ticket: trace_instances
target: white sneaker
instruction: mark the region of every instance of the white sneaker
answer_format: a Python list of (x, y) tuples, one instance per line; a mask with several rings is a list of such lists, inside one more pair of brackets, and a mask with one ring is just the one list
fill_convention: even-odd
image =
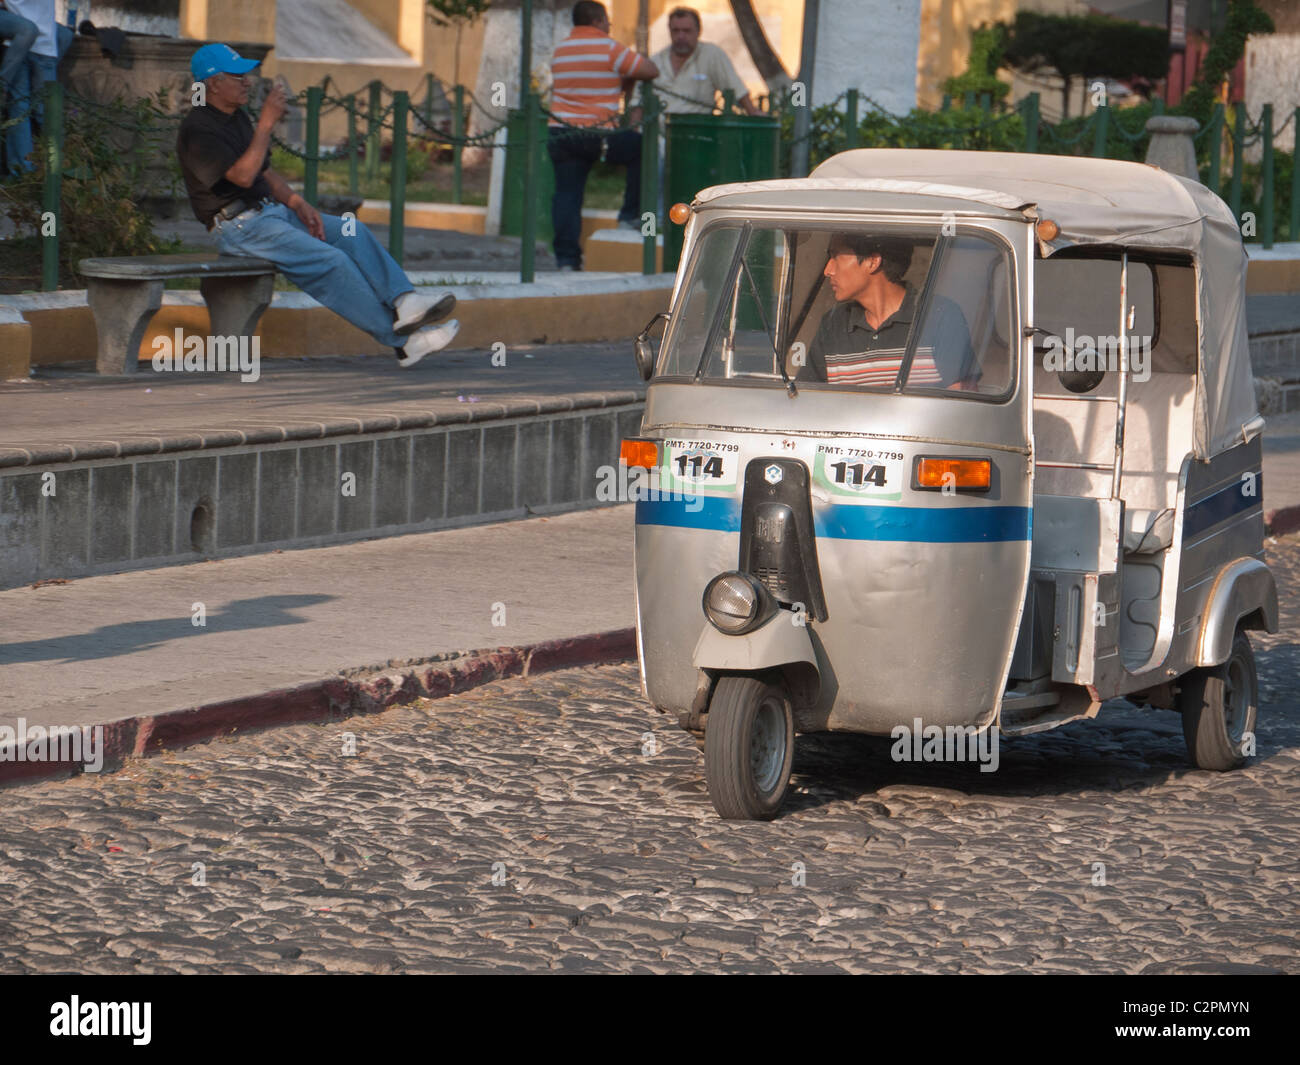
[(399, 365), (404, 368), (409, 368), (426, 355), (444, 348), (454, 339), (459, 330), (459, 320), (453, 319), (438, 325), (425, 327), (412, 334), (400, 351), (398, 358)]
[(441, 321), (451, 314), (456, 304), (456, 296), (445, 290), (435, 290), (425, 293), (413, 291), (404, 294), (397, 299), (394, 306), (395, 313), (394, 330), (398, 335), (407, 335), (426, 325)]

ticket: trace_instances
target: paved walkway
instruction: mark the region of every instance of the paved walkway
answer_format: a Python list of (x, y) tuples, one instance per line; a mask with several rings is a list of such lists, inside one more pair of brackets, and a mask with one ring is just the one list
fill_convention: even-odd
[(142, 437), (161, 437), (273, 425), (317, 424), (428, 412), (439, 414), (468, 407), (645, 391), (636, 369), (630, 340), (599, 344), (514, 346), (505, 353), (506, 366), (493, 366), (491, 351), (470, 349), (435, 354), (405, 371), (390, 357), (361, 357), (263, 360), (258, 382), (242, 383), (237, 374), (160, 374), (144, 363), (135, 380), (101, 378), (93, 373), (43, 368), (34, 380), (0, 384), (0, 459), (6, 449), (41, 449), (53, 446)]
[[(13, 725), (20, 714), (31, 724), (97, 724), (247, 696), (314, 681), (351, 668), (397, 665), (468, 650), (528, 644), (633, 626), (632, 506), (626, 505), (553, 517), (377, 540), (341, 546), (243, 557), (0, 591), (4, 638), (0, 646), (0, 725)], [(193, 624), (200, 603), (206, 624)]]

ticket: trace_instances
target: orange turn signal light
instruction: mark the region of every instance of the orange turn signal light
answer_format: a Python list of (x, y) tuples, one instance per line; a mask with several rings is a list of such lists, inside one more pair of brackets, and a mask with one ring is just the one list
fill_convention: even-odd
[(653, 469), (659, 465), (658, 456), (658, 445), (656, 441), (639, 439), (625, 439), (621, 442), (620, 459), (629, 468), (638, 467), (648, 469)]
[(916, 463), (916, 484), (918, 488), (958, 490), (987, 490), (991, 484), (991, 462), (987, 459), (957, 459), (922, 457)]
[(1035, 225), (1036, 233), (1039, 239), (1045, 242), (1050, 242), (1054, 240), (1059, 236), (1060, 228), (1056, 222), (1050, 219), (1042, 219)]
[(669, 217), (672, 222), (679, 225), (685, 224), (690, 216), (690, 206), (682, 201), (673, 205), (669, 211)]

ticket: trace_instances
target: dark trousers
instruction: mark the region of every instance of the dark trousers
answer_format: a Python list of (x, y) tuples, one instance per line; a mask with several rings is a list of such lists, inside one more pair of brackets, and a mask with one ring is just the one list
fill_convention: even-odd
[(581, 233), (582, 223), (581, 214), (586, 182), (592, 166), (600, 159), (602, 140), (607, 140), (606, 162), (627, 167), (624, 199), (619, 214), (619, 221), (640, 219), (640, 183), (641, 133), (632, 129), (605, 134), (580, 133), (568, 128), (555, 127), (550, 130), (547, 149), (555, 171), (555, 192), (552, 203), (553, 249), (558, 265), (580, 266), (582, 261)]

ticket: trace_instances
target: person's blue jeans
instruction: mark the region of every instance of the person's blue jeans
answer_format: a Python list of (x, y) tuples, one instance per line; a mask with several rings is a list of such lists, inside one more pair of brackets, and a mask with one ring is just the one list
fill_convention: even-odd
[(0, 40), (7, 42), (0, 65), (0, 85), (7, 89), (11, 86), (17, 70), (23, 66), (30, 49), (39, 34), (38, 27), (31, 21), (6, 9), (0, 9)]
[(34, 164), (29, 158), (34, 149), (33, 127), (43, 123), (44, 84), (56, 78), (57, 58), (28, 52), (23, 63), (19, 65), (9, 86), (8, 116), (24, 115), (24, 119), (9, 129), (6, 140), (6, 148), (10, 173), (34, 170)]
[(582, 221), (581, 214), (586, 182), (592, 166), (600, 160), (602, 139), (608, 139), (605, 162), (627, 167), (624, 197), (618, 220), (640, 220), (640, 182), (641, 134), (633, 129), (606, 134), (580, 133), (568, 128), (554, 127), (549, 132), (547, 147), (555, 172), (555, 193), (552, 201), (553, 249), (558, 265), (580, 266), (582, 261), (581, 233)]
[(321, 214), (326, 240), (314, 238), (292, 210), (277, 202), (244, 219), (219, 221), (213, 233), (220, 253), (258, 257), (275, 263), (280, 272), (317, 301), (384, 344), (400, 349), (407, 339), (393, 332), (394, 301), (414, 287), (403, 271), (362, 222), (350, 220), (356, 232), (344, 236), (344, 221), (337, 216)]

